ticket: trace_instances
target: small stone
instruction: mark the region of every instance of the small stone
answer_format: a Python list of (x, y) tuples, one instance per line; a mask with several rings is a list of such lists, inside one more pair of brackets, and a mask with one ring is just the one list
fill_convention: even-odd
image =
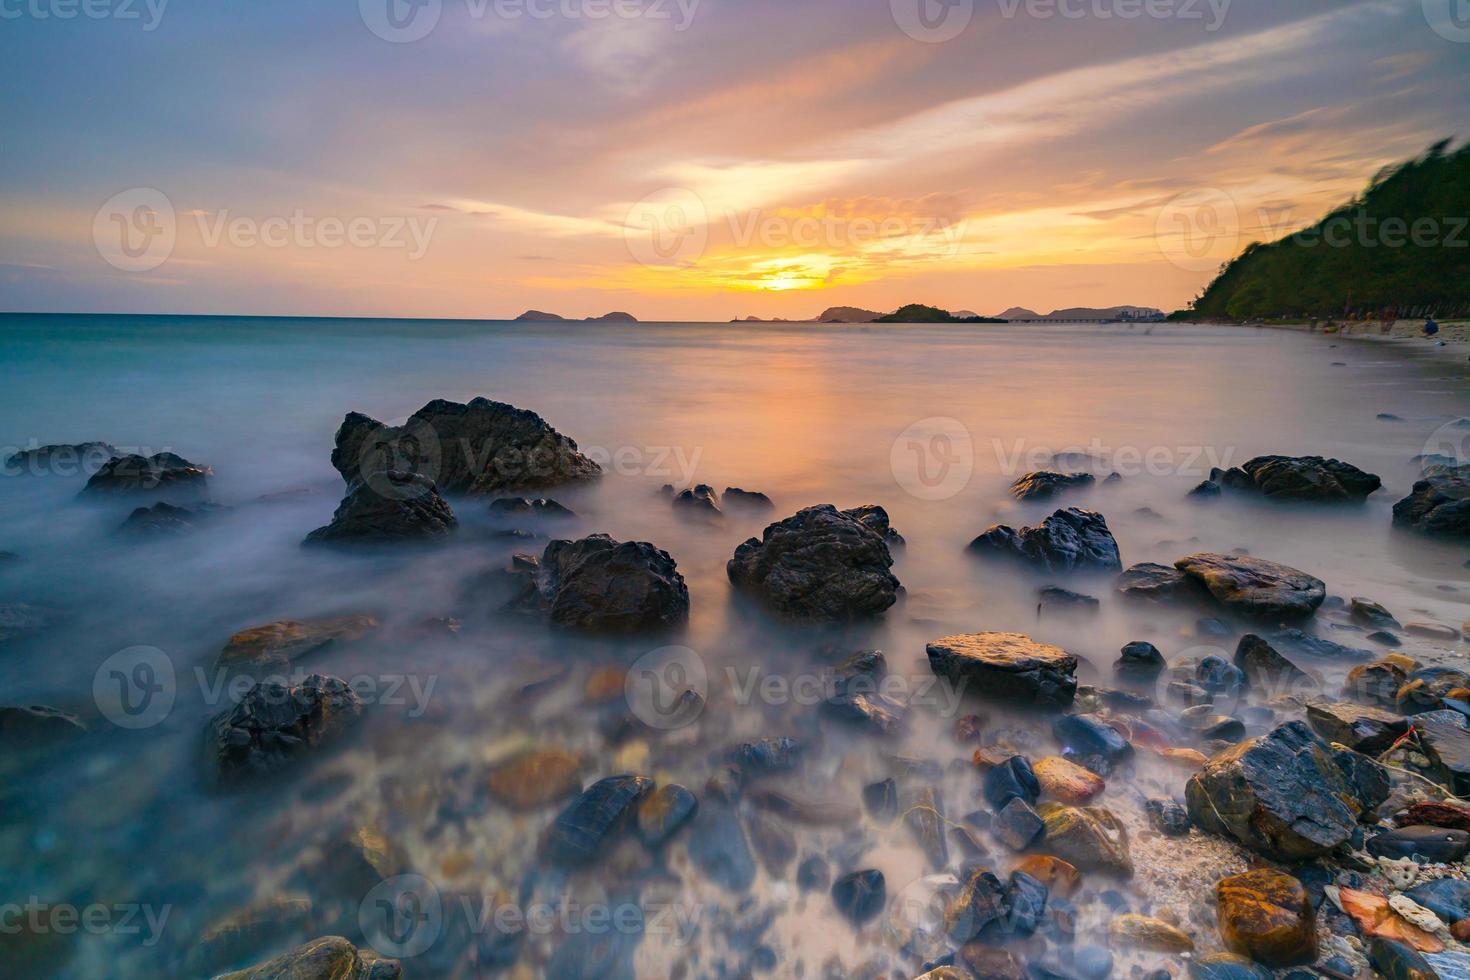
[(1046, 850), (1083, 870), (1096, 870), (1131, 877), (1133, 873), (1126, 828), (1111, 812), (1101, 807), (1073, 807), (1058, 803), (1044, 803), (1036, 809), (1045, 824)]
[(1032, 854), (1022, 858), (1012, 870), (1016, 873), (1023, 873), (1042, 882), (1053, 895), (1064, 898), (1073, 894), (1082, 882), (1082, 874), (1075, 866), (1060, 858), (1044, 854)]
[(1406, 943), (1384, 938), (1373, 938), (1368, 947), (1369, 958), (1375, 970), (1387, 980), (1439, 980), (1439, 975), (1420, 953)]
[(1307, 703), (1307, 721), (1316, 732), (1329, 741), (1342, 744), (1356, 751), (1375, 756), (1385, 751), (1406, 732), (1409, 723), (1407, 719), (1382, 709), (1343, 702), (1314, 700)]
[(1220, 933), (1227, 948), (1274, 968), (1310, 963), (1317, 959), (1317, 939), (1314, 907), (1307, 890), (1297, 878), (1272, 869), (1257, 869), (1222, 879), (1216, 886)]
[(1426, 826), (1410, 826), (1376, 835), (1367, 841), (1367, 852), (1376, 857), (1386, 857), (1394, 859), (1413, 858), (1431, 863), (1451, 863), (1461, 861), (1470, 849), (1470, 832)]
[(1042, 793), (1065, 803), (1079, 805), (1088, 803), (1106, 789), (1106, 783), (1099, 775), (1058, 756), (1048, 756), (1034, 763), (1033, 770)]
[(1114, 671), (1122, 678), (1131, 682), (1143, 684), (1150, 683), (1167, 667), (1163, 654), (1152, 644), (1144, 641), (1133, 641), (1121, 648), (1119, 659), (1114, 663)]
[(1109, 934), (1114, 943), (1122, 946), (1159, 952), (1180, 953), (1193, 952), (1194, 942), (1190, 937), (1172, 925), (1159, 919), (1129, 912), (1115, 917), (1109, 922)]
[(1371, 600), (1359, 597), (1355, 597), (1350, 600), (1349, 606), (1352, 619), (1364, 625), (1382, 629), (1392, 629), (1397, 628), (1401, 625), (1394, 616), (1380, 604)]
[[(1189, 964), (1189, 974), (1192, 980), (1273, 980), (1275, 974), (1247, 958), (1231, 953), (1217, 953), (1192, 959)], [(1164, 977), (1170, 976), (1166, 971), (1159, 971), (1164, 973)]]
[(1425, 638), (1444, 641), (1454, 641), (1461, 638), (1460, 631), (1450, 626), (1441, 624), (1422, 622), (1411, 622), (1403, 625), (1404, 632)]
[(890, 778), (864, 786), (862, 795), (865, 808), (873, 817), (881, 822), (890, 822), (898, 816), (897, 786), (894, 780)]
[(232, 635), (216, 659), (216, 666), (280, 667), (288, 665), (309, 654), (334, 644), (357, 641), (379, 627), (378, 620), (370, 614), (353, 615), (301, 621), (283, 620), (243, 630)]
[(838, 878), (832, 886), (831, 893), (834, 903), (840, 912), (856, 925), (861, 925), (879, 914), (886, 903), (886, 890), (884, 876), (880, 870), (867, 869), (849, 873)]
[(830, 873), (827, 862), (819, 856), (812, 856), (805, 859), (798, 865), (797, 874), (798, 887), (803, 891), (815, 891), (826, 890), (830, 883)]
[(1014, 851), (1022, 851), (1032, 844), (1043, 831), (1044, 823), (1033, 808), (1024, 800), (1018, 797), (1012, 797), (997, 813), (992, 824), (992, 831), (1001, 842)]
[(1100, 756), (1112, 764), (1131, 755), (1134, 751), (1126, 738), (1099, 716), (1090, 714), (1064, 715), (1052, 723), (1053, 734), (1062, 745), (1083, 756)]
[(642, 797), (653, 789), (654, 781), (646, 777), (634, 775), (620, 775), (603, 779), (590, 786), (557, 817), (548, 835), (548, 850), (553, 858), (567, 864), (585, 864), (596, 858), (608, 842), (623, 825), (629, 813)]
[(649, 848), (659, 847), (668, 840), (694, 816), (698, 808), (698, 801), (693, 792), (678, 784), (664, 785), (645, 797), (639, 805), (636, 816), (637, 834)]
[(583, 767), (583, 760), (575, 754), (561, 748), (547, 748), (528, 751), (495, 767), (489, 774), (489, 788), (492, 796), (520, 809), (529, 809), (542, 806), (575, 793), (581, 789), (580, 773)]
[(1172, 799), (1164, 798), (1153, 798), (1146, 801), (1145, 810), (1150, 825), (1153, 829), (1166, 836), (1175, 837), (1187, 835), (1191, 825), (1191, 821), (1186, 806)]
[(987, 802), (998, 809), (1004, 806), (1010, 798), (1019, 798), (1032, 806), (1036, 803), (1040, 793), (1040, 783), (1030, 763), (1022, 756), (1012, 756), (1000, 764), (987, 770), (983, 778), (982, 787)]

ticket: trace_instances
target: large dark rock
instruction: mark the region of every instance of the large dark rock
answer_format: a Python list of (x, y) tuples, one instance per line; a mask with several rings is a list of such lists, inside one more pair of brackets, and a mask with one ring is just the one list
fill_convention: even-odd
[(1053, 471), (1036, 471), (1025, 474), (1013, 482), (1010, 488), (1011, 492), (1017, 499), (1029, 501), (1050, 499), (1061, 492), (1088, 487), (1095, 483), (1095, 478), (1091, 473), (1077, 472), (1066, 474)]
[(1175, 568), (1152, 562), (1144, 562), (1131, 566), (1116, 578), (1114, 584), (1117, 591), (1127, 598), (1157, 602), (1169, 602), (1205, 598), (1209, 595), (1197, 582)]
[(855, 924), (861, 925), (879, 914), (886, 904), (886, 888), (884, 875), (877, 869), (867, 869), (849, 873), (838, 878), (832, 886), (831, 893), (834, 903), (840, 912)]
[(1378, 708), (1350, 703), (1314, 700), (1307, 703), (1307, 720), (1313, 729), (1326, 740), (1344, 745), (1358, 752), (1376, 756), (1386, 750), (1408, 730), (1408, 719)]
[(829, 504), (802, 509), (795, 515), (766, 528), (761, 539), (752, 538), (740, 545), (727, 565), (727, 574), (736, 588), (759, 599), (775, 611), (791, 618), (830, 621), (852, 620), (879, 615), (893, 605), (902, 586), (890, 570), (893, 561), (885, 535), (874, 527), (872, 511), (862, 508), (842, 512)]
[(728, 510), (750, 513), (762, 513), (774, 510), (774, 504), (765, 493), (734, 487), (726, 487), (723, 494), (723, 503)]
[(1077, 508), (1067, 508), (1053, 513), (1038, 526), (1016, 529), (1007, 525), (993, 525), (969, 544), (970, 553), (986, 557), (1017, 559), (1040, 570), (1057, 573), (1079, 570), (1119, 570), (1121, 566), (1117, 544), (1101, 514)]
[(149, 457), (132, 454), (113, 458), (101, 466), (89, 479), (81, 493), (90, 496), (102, 496), (110, 494), (151, 494), (165, 496), (175, 499), (200, 497), (204, 494), (212, 469), (192, 463), (180, 456), (170, 452), (162, 452)]
[(425, 405), (400, 426), (386, 426), (360, 413), (348, 413), (336, 435), (332, 464), (349, 484), (384, 469), (424, 475), (450, 494), (500, 494), (533, 490), (595, 479), (603, 472), (597, 463), (579, 452), (576, 442), (558, 432), (536, 413), (479, 397), (465, 404), (439, 399)]
[(1024, 756), (1012, 756), (985, 771), (982, 781), (982, 791), (987, 801), (998, 810), (1004, 807), (1010, 799), (1019, 798), (1031, 806), (1036, 803), (1040, 793), (1040, 784), (1029, 761)]
[(1406, 943), (1375, 936), (1368, 945), (1369, 960), (1377, 974), (1389, 980), (1440, 980), (1440, 975), (1414, 947)]
[(1248, 683), (1267, 699), (1287, 693), (1301, 693), (1306, 691), (1310, 678), (1289, 659), (1272, 646), (1270, 642), (1255, 634), (1247, 634), (1239, 641), (1234, 657), (1234, 666), (1242, 671)]
[(1432, 466), (1425, 470), (1423, 478), (1414, 484), (1409, 495), (1393, 506), (1393, 520), (1395, 524), (1423, 533), (1458, 540), (1470, 540), (1470, 463), (1454, 466)]
[(1370, 659), (1375, 655), (1370, 650), (1351, 647), (1308, 633), (1296, 628), (1289, 628), (1272, 632), (1269, 637), (1269, 644), (1283, 656), (1335, 662), (1355, 662)]
[(66, 476), (90, 475), (111, 459), (120, 455), (119, 451), (109, 443), (98, 441), (76, 444), (53, 444), (14, 452), (5, 460), (5, 475), (43, 475)]
[(547, 847), (549, 856), (562, 863), (572, 865), (588, 863), (598, 856), (609, 840), (625, 827), (641, 799), (654, 788), (654, 781), (648, 777), (626, 774), (602, 779), (590, 786), (557, 817), (548, 834)]
[(689, 600), (688, 588), (671, 555), (646, 542), (618, 542), (604, 533), (573, 541), (559, 540), (550, 543), (541, 558), (538, 585), (554, 625), (585, 631), (628, 633), (674, 627), (688, 620)]
[(209, 748), (220, 777), (227, 778), (276, 771), (349, 727), (361, 715), (362, 701), (343, 680), (314, 673), (296, 687), (269, 680), (254, 684), (234, 707), (218, 715), (209, 725)]
[(1419, 857), (1430, 863), (1456, 863), (1462, 860), (1470, 849), (1470, 832), (1429, 826), (1408, 826), (1375, 835), (1367, 840), (1365, 848), (1370, 855), (1398, 860), (1413, 857)]
[(1144, 684), (1152, 683), (1167, 665), (1162, 653), (1151, 643), (1144, 641), (1133, 641), (1121, 648), (1119, 659), (1114, 664), (1114, 670), (1121, 678), (1133, 683)]
[(1110, 763), (1115, 763), (1131, 755), (1134, 749), (1126, 738), (1100, 716), (1091, 714), (1064, 715), (1052, 723), (1053, 735), (1060, 744), (1082, 758), (1099, 757)]
[(1058, 647), (1038, 642), (1019, 633), (984, 632), (946, 636), (931, 642), (926, 647), (931, 671), (984, 697), (1046, 707), (1069, 705), (1074, 698), (1077, 684), (1075, 676), (1079, 658)]
[(1380, 478), (1343, 461), (1316, 456), (1298, 457), (1270, 455), (1254, 458), (1226, 474), (1226, 485), (1236, 489), (1249, 489), (1259, 492), (1268, 499), (1322, 502), (1360, 502), (1382, 486)]
[(222, 975), (216, 980), (399, 980), (402, 976), (401, 965), (395, 960), (383, 959), (373, 950), (359, 950), (343, 937), (331, 936), (310, 942), (250, 968)]
[(305, 544), (382, 544), (433, 540), (454, 531), (458, 522), (449, 506), (431, 480), (417, 473), (382, 471), (352, 483), (329, 524), (311, 532), (305, 540)]
[(1186, 784), (1186, 800), (1192, 821), (1203, 829), (1235, 839), (1245, 846), (1280, 861), (1303, 860), (1323, 855), (1351, 839), (1363, 807), (1346, 775), (1334, 760), (1328, 746), (1302, 722), (1290, 722), (1265, 735), (1242, 742), (1212, 758)]
[(955, 945), (964, 945), (974, 940), (998, 944), (1031, 936), (1043, 919), (1049, 894), (1046, 884), (1024, 872), (1016, 871), (1005, 884), (989, 869), (975, 869), (969, 875), (962, 889), (948, 905), (945, 911), (945, 931)]
[(1325, 585), (1321, 580), (1291, 567), (1259, 558), (1206, 553), (1184, 557), (1174, 563), (1176, 568), (1205, 587), (1214, 598), (1228, 609), (1245, 617), (1273, 621), (1301, 619), (1311, 615), (1326, 598)]
[(218, 514), (225, 509), (217, 505), (204, 503), (191, 507), (181, 507), (162, 500), (150, 506), (135, 508), (120, 526), (119, 531), (126, 536), (136, 538), (149, 538), (172, 537), (192, 533), (210, 518)]
[(1464, 796), (1470, 793), (1470, 732), (1463, 725), (1444, 718), (1423, 715), (1410, 719), (1430, 764), (1430, 775), (1438, 782), (1448, 787), (1457, 795)]
[(1470, 880), (1443, 878), (1417, 885), (1404, 893), (1412, 900), (1430, 910), (1449, 925), (1470, 917)]

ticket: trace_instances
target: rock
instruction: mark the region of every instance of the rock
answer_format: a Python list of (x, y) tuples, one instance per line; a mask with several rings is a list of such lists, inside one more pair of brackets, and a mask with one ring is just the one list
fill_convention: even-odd
[(42, 475), (65, 476), (90, 475), (114, 457), (121, 455), (117, 448), (106, 442), (91, 441), (77, 444), (57, 444), (41, 446), (12, 453), (5, 461), (5, 475)]
[(1126, 828), (1111, 812), (1101, 807), (1074, 807), (1058, 803), (1043, 803), (1037, 809), (1045, 825), (1046, 851), (1081, 869), (1097, 871), (1131, 877), (1133, 872)]
[(403, 472), (381, 471), (349, 485), (347, 494), (337, 508), (330, 523), (311, 532), (305, 540), (305, 544), (368, 544), (434, 540), (448, 534), (457, 527), (457, 519), (433, 482), (420, 475)]
[(750, 513), (762, 513), (774, 510), (774, 504), (766, 494), (734, 487), (728, 487), (724, 490), (723, 501), (728, 510)]
[(403, 471), (424, 476), (449, 494), (506, 494), (592, 480), (602, 475), (598, 464), (579, 452), (575, 441), (560, 434), (536, 413), (480, 397), (463, 404), (440, 399), (425, 405), (400, 426), (386, 426), (360, 413), (348, 413), (337, 433), (331, 462), (349, 485), (383, 470)]
[(1095, 483), (1095, 478), (1091, 473), (1081, 472), (1066, 474), (1051, 471), (1035, 471), (1023, 475), (1012, 483), (1010, 491), (1017, 499), (1028, 501), (1048, 500), (1062, 492), (1089, 487)]
[(1066, 706), (1075, 697), (1077, 657), (1057, 647), (1037, 642), (1022, 634), (997, 632), (950, 635), (931, 642), (926, 647), (931, 670), (937, 675), (964, 686), (985, 697), (1040, 706)]
[(197, 531), (200, 524), (224, 508), (209, 504), (201, 504), (191, 509), (160, 501), (151, 506), (135, 508), (119, 527), (119, 533), (130, 537), (143, 538), (171, 537)]
[(1307, 721), (1316, 732), (1329, 742), (1337, 742), (1359, 752), (1375, 756), (1385, 751), (1407, 731), (1408, 719), (1378, 708), (1347, 703), (1314, 700), (1307, 703)]
[(1386, 980), (1440, 980), (1440, 975), (1412, 945), (1384, 938), (1374, 938), (1368, 946), (1368, 955), (1373, 968)]
[(1396, 859), (1412, 858), (1423, 863), (1453, 863), (1461, 861), (1470, 850), (1470, 832), (1427, 826), (1409, 826), (1375, 835), (1367, 840), (1366, 849), (1372, 856)]
[(1052, 731), (1055, 738), (1065, 747), (1084, 757), (1099, 756), (1112, 765), (1133, 754), (1133, 748), (1126, 738), (1099, 716), (1090, 714), (1064, 715), (1053, 722)]
[(1058, 756), (1051, 756), (1040, 759), (1033, 767), (1036, 779), (1043, 793), (1064, 803), (1079, 805), (1088, 803), (1106, 789), (1106, 783), (1102, 778), (1089, 770)]
[(732, 807), (716, 801), (711, 805), (702, 805), (691, 823), (687, 847), (691, 864), (706, 879), (735, 894), (743, 894), (749, 890), (757, 871), (746, 836), (744, 825)]
[(718, 518), (722, 515), (714, 489), (707, 484), (700, 484), (690, 488), (686, 488), (673, 497), (672, 505), (676, 512), (700, 519)]
[(1106, 980), (1112, 973), (1114, 962), (1113, 956), (1106, 948), (1094, 945), (1086, 945), (1076, 950), (1073, 960), (1073, 965), (1083, 980)]
[(299, 941), (300, 935), (310, 927), (313, 908), (311, 900), (304, 895), (287, 893), (276, 895), (252, 904), (210, 924), (201, 934), (188, 955), (189, 969), (199, 974), (213, 976), (219, 968), (247, 959), (262, 948), (278, 948)]
[(1470, 881), (1453, 878), (1443, 878), (1417, 885), (1406, 892), (1407, 897), (1431, 911), (1447, 924), (1453, 924), (1470, 918)]
[(1250, 685), (1268, 698), (1287, 693), (1305, 692), (1311, 688), (1311, 678), (1263, 638), (1255, 634), (1245, 634), (1238, 643), (1234, 656), (1234, 665), (1241, 670)]
[(379, 627), (378, 619), (366, 614), (351, 615), (301, 621), (282, 620), (240, 631), (231, 636), (216, 659), (216, 667), (248, 666), (276, 669), (288, 666), (303, 657), (337, 643), (359, 640)]
[(1233, 838), (1248, 848), (1282, 861), (1303, 860), (1323, 855), (1351, 839), (1363, 807), (1327, 747), (1303, 722), (1290, 722), (1265, 735), (1245, 741), (1213, 757), (1186, 785), (1186, 801), (1192, 821), (1204, 830)]
[(1121, 677), (1135, 684), (1151, 684), (1167, 665), (1163, 655), (1153, 644), (1143, 641), (1133, 641), (1121, 648), (1121, 655), (1114, 665), (1114, 671)]
[(1028, 760), (1021, 756), (1013, 756), (986, 770), (982, 780), (982, 790), (987, 801), (998, 810), (1013, 798), (1018, 798), (1029, 804), (1035, 805), (1040, 792), (1040, 783)]
[(1406, 920), (1393, 911), (1391, 900), (1379, 895), (1340, 885), (1337, 892), (1338, 903), (1365, 937), (1403, 942), (1422, 952), (1440, 952), (1446, 947), (1443, 941)]
[(945, 831), (947, 826), (942, 797), (931, 787), (922, 787), (909, 792), (902, 801), (903, 822), (924, 853), (932, 869), (936, 871), (943, 871), (950, 861)]
[(344, 938), (333, 936), (313, 941), (253, 967), (223, 975), (215, 980), (399, 980), (403, 975), (398, 961), (380, 958), (374, 951), (360, 951)]
[(792, 737), (781, 736), (765, 738), (740, 744), (731, 752), (731, 758), (746, 776), (752, 778), (773, 773), (790, 772), (798, 766), (804, 750), (804, 744)]
[(1215, 599), (1231, 611), (1246, 617), (1276, 621), (1304, 618), (1312, 614), (1325, 598), (1325, 584), (1318, 579), (1285, 565), (1253, 557), (1201, 553), (1182, 558), (1175, 563), (1176, 568), (1205, 587)]
[(1331, 750), (1333, 760), (1345, 778), (1353, 795), (1362, 808), (1362, 818), (1367, 819), (1373, 817), (1377, 808), (1391, 796), (1393, 784), (1388, 771), (1371, 757), (1339, 745), (1332, 745)]
[(1015, 559), (1044, 572), (1053, 573), (1092, 570), (1117, 570), (1121, 568), (1117, 544), (1101, 514), (1076, 508), (1067, 508), (1053, 513), (1038, 526), (1016, 529), (1007, 525), (992, 526), (972, 541), (967, 549), (972, 553), (984, 557)]
[(1191, 980), (1272, 980), (1275, 974), (1245, 957), (1230, 953), (1216, 953), (1191, 959), (1188, 969)]
[(1276, 870), (1261, 868), (1224, 878), (1216, 884), (1220, 934), (1227, 948), (1272, 968), (1313, 963), (1318, 954), (1314, 904), (1307, 890), (1297, 878)]
[(822, 857), (812, 856), (805, 859), (798, 865), (797, 874), (797, 881), (799, 889), (804, 892), (825, 890), (829, 888), (830, 882), (830, 871), (826, 862)]
[(1461, 638), (1461, 632), (1453, 627), (1441, 624), (1418, 622), (1411, 622), (1403, 625), (1404, 632), (1420, 637), (1448, 642), (1452, 642)]
[(1044, 824), (1040, 817), (1026, 801), (1018, 797), (1012, 797), (997, 813), (992, 823), (992, 831), (999, 840), (1013, 851), (1022, 851), (1032, 844), (1044, 830)]
[(492, 515), (507, 517), (558, 520), (575, 518), (574, 512), (556, 501), (548, 498), (505, 497), (492, 501), (489, 506), (489, 510)]
[(1355, 597), (1350, 600), (1350, 610), (1352, 619), (1357, 622), (1372, 627), (1382, 629), (1392, 629), (1399, 628), (1400, 624), (1383, 606), (1371, 600), (1359, 597)]
[(945, 910), (945, 929), (950, 941), (961, 946), (976, 940), (986, 943), (998, 943), (1027, 937), (1034, 933), (1045, 911), (1048, 894), (1046, 886), (1039, 880), (1021, 872), (1014, 873), (1005, 885), (988, 869), (977, 869), (970, 873), (963, 888)]
[(892, 735), (901, 730), (905, 713), (903, 706), (878, 694), (845, 692), (831, 696), (823, 704), (823, 710), (829, 715), (843, 722), (864, 728), (879, 734)]
[(1470, 674), (1453, 667), (1432, 666), (1419, 668), (1411, 672), (1395, 696), (1396, 708), (1400, 713), (1413, 715), (1443, 710), (1448, 707), (1447, 700), (1464, 700), (1462, 692), (1470, 687)]
[(746, 829), (753, 852), (761, 864), (772, 878), (778, 879), (783, 877), (797, 853), (797, 844), (794, 834), (782, 823), (770, 814), (759, 811), (752, 811), (746, 815)]
[(1426, 719), (1422, 717), (1412, 719), (1420, 744), (1429, 760), (1429, 773), (1435, 781), (1447, 786), (1459, 797), (1470, 793), (1470, 731), (1450, 721), (1435, 719)]
[(1159, 919), (1132, 913), (1112, 917), (1108, 927), (1109, 936), (1115, 944), (1129, 948), (1171, 953), (1185, 953), (1194, 951), (1194, 942), (1190, 937), (1175, 927)]
[(82, 492), (86, 496), (151, 493), (177, 498), (191, 498), (201, 496), (205, 491), (212, 469), (194, 464), (174, 453), (162, 452), (149, 457), (132, 454), (114, 457), (101, 466), (89, 479)]
[(357, 824), (336, 833), (323, 844), (319, 858), (308, 865), (306, 876), (315, 893), (360, 902), (369, 891), (383, 882), (407, 873), (411, 868), (407, 854), (397, 842), (386, 836), (377, 826)]
[(34, 748), (65, 741), (85, 733), (87, 729), (77, 717), (53, 707), (43, 705), (13, 706), (0, 705), (0, 743), (11, 748)]
[(1095, 597), (1054, 586), (1046, 586), (1039, 591), (1039, 613), (1057, 616), (1075, 616), (1092, 615), (1100, 610), (1100, 601)]
[(1416, 665), (1404, 657), (1393, 656), (1372, 663), (1357, 665), (1348, 672), (1343, 694), (1359, 702), (1389, 709), (1395, 709), (1397, 705), (1397, 692), (1407, 681), (1408, 675)]
[(1424, 478), (1414, 483), (1410, 494), (1393, 506), (1393, 524), (1425, 534), (1457, 540), (1470, 540), (1470, 463), (1457, 466), (1432, 466), (1425, 470)]
[(858, 521), (883, 538), (890, 548), (903, 547), (906, 543), (904, 539), (890, 524), (889, 516), (884, 508), (875, 504), (867, 504), (842, 512)]
[(1163, 798), (1152, 798), (1145, 801), (1145, 813), (1151, 827), (1165, 836), (1178, 837), (1187, 835), (1191, 822), (1187, 808), (1173, 799)]
[(362, 712), (362, 700), (339, 678), (313, 674), (296, 686), (288, 686), (272, 679), (254, 684), (234, 707), (217, 715), (210, 724), (210, 750), (219, 775), (226, 779), (277, 771), (310, 750), (334, 738), (355, 722)]
[(1197, 582), (1177, 569), (1156, 563), (1146, 562), (1132, 565), (1114, 580), (1115, 589), (1126, 598), (1156, 602), (1171, 602), (1197, 599), (1205, 594)]
[(898, 804), (896, 782), (890, 778), (866, 785), (862, 792), (864, 807), (874, 818), (881, 822), (890, 822), (898, 816)]
[(852, 872), (839, 877), (833, 884), (830, 892), (837, 909), (856, 925), (860, 926), (881, 913), (886, 902), (886, 890), (884, 877), (881, 871), (874, 869), (867, 869)]
[(1064, 898), (1073, 894), (1082, 882), (1081, 872), (1070, 863), (1054, 856), (1042, 854), (1030, 854), (1020, 859), (1013, 869), (1014, 873), (1023, 873), (1042, 882), (1053, 896)]
[(887, 541), (854, 511), (839, 511), (830, 504), (806, 508), (791, 517), (767, 527), (761, 539), (752, 538), (739, 546), (727, 566), (728, 576), (737, 589), (752, 595), (782, 615), (799, 619), (842, 621), (878, 616), (895, 602), (901, 585), (889, 570), (893, 563)]
[(1221, 496), (1223, 489), (1220, 483), (1210, 478), (1202, 481), (1190, 490), (1187, 496), (1197, 498), (1215, 498)]
[(528, 750), (492, 768), (487, 779), (491, 796), (519, 809), (535, 809), (579, 792), (584, 761), (580, 756), (561, 748), (549, 747)]
[(619, 542), (604, 534), (595, 534), (577, 541), (557, 540), (550, 543), (542, 556), (538, 587), (549, 608), (549, 618), (556, 626), (590, 632), (630, 633), (671, 628), (686, 623), (689, 610), (688, 588), (671, 555), (646, 542)]
[[(1245, 462), (1240, 468), (1251, 488), (1271, 500), (1326, 502), (1360, 502), (1382, 486), (1380, 478), (1339, 460), (1319, 457), (1260, 456)], [(1241, 489), (1246, 481), (1232, 480), (1230, 486)]]
[(1470, 831), (1470, 806), (1444, 801), (1422, 801), (1413, 804), (1403, 813), (1395, 818), (1397, 823), (1402, 826), (1423, 825)]
[(547, 839), (548, 854), (556, 861), (569, 865), (586, 864), (595, 859), (626, 822), (629, 815), (642, 798), (653, 789), (654, 781), (646, 777), (626, 774), (609, 777), (592, 784), (555, 819)]
[(1010, 951), (976, 942), (963, 945), (955, 954), (956, 959), (968, 972), (967, 977), (980, 978), (987, 980), (1028, 980), (1028, 973), (1016, 955)]

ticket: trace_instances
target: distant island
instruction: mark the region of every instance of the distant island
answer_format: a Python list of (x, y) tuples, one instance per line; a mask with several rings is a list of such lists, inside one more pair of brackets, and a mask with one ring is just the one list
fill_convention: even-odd
[(1268, 244), (1253, 243), (1227, 265), (1186, 310), (1171, 315), (1173, 320), (1342, 318), (1348, 319), (1450, 317), (1470, 313), (1470, 237), (1464, 216), (1470, 215), (1470, 143), (1449, 153), (1449, 139), (1433, 145), (1425, 155), (1379, 172), (1360, 196), (1329, 213), (1312, 226)]
[[(544, 322), (566, 322), (568, 318), (557, 314), (536, 310), (528, 310), (515, 318), (515, 321)], [(596, 317), (585, 317), (586, 321), (626, 322), (631, 323), (640, 322), (633, 315), (625, 312), (615, 311)]]
[(1157, 322), (1167, 318), (1163, 311), (1152, 307), (1128, 306), (1116, 306), (1104, 308), (1089, 308), (1085, 307), (1058, 309), (1044, 315), (1023, 307), (1012, 307), (996, 316), (1009, 322)]
[(976, 315), (963, 316), (935, 307), (915, 303), (901, 307), (893, 313), (878, 317), (871, 322), (888, 323), (1004, 323), (1004, 319), (983, 317)]

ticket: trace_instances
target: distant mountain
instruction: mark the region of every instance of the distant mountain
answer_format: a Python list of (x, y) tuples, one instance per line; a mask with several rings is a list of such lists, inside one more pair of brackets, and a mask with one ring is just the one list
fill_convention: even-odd
[(598, 317), (587, 317), (586, 319), (590, 321), (625, 322), (634, 323), (639, 322), (636, 317), (628, 313), (614, 311)]
[(953, 311), (952, 315), (961, 319), (978, 318), (980, 315), (970, 310), (960, 310), (958, 311)]
[(1005, 319), (1037, 319), (1041, 318), (1041, 314), (1026, 308), (1018, 307), (1013, 307), (997, 315), (997, 317)]
[(943, 323), (966, 322), (1001, 322), (995, 319), (975, 316), (962, 317), (939, 308), (920, 304), (909, 304), (892, 313), (877, 318), (871, 322), (888, 323)]
[(816, 322), (837, 323), (865, 323), (877, 321), (882, 315), (881, 313), (860, 308), (847, 306), (830, 307), (816, 318)]
[(1162, 311), (1151, 307), (1131, 306), (1116, 306), (1104, 308), (1090, 308), (1084, 307), (1057, 309), (1048, 314), (1040, 314), (1022, 307), (1013, 307), (998, 315), (999, 318), (1015, 321), (1046, 321), (1050, 320), (1091, 321), (1136, 320), (1156, 320), (1163, 319), (1164, 315)]
[(536, 310), (528, 310), (514, 319), (517, 321), (535, 321), (539, 322), (554, 321), (562, 321), (567, 319), (559, 315)]

